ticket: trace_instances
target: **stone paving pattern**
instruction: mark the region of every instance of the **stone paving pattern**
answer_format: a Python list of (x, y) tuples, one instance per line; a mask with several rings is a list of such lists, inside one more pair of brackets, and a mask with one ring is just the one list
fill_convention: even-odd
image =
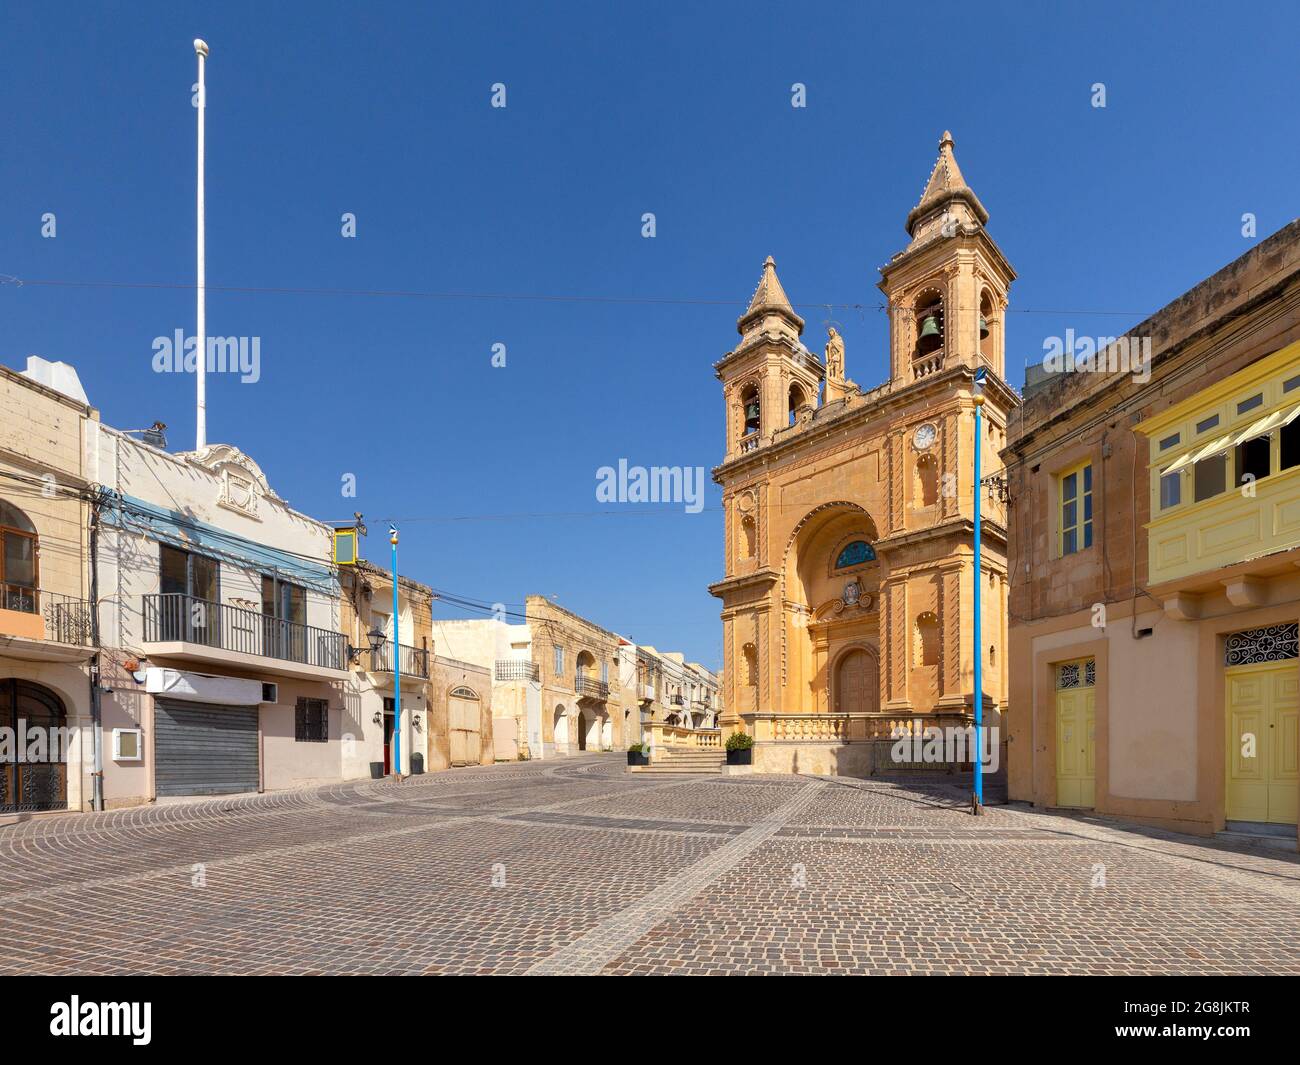
[(97, 814), (36, 818), (0, 829), (0, 974), (196, 973), (699, 973), (1300, 973), (1300, 857), (1011, 806), (971, 818), (959, 788), (940, 778), (869, 781), (804, 777), (658, 777), (625, 773), (622, 756), (587, 755), (553, 761), (454, 770), (402, 782), (362, 782), (270, 795), (182, 802)]

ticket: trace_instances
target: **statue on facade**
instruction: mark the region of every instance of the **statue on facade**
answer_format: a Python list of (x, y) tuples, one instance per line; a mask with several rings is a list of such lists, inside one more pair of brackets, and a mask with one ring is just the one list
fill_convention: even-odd
[(828, 339), (825, 349), (825, 360), (828, 378), (835, 380), (842, 380), (844, 371), (844, 344), (842, 338), (832, 325), (828, 330)]

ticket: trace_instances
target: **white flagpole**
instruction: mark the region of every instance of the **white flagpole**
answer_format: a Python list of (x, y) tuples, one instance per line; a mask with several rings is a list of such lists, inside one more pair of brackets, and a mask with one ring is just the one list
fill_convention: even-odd
[(206, 102), (205, 79), (205, 61), (209, 51), (206, 42), (196, 38), (193, 43), (198, 59), (197, 139), (197, 229), (196, 252), (197, 263), (196, 298), (196, 450), (206, 447), (206, 331), (205, 298), (205, 198), (204, 180), (205, 160), (205, 112)]

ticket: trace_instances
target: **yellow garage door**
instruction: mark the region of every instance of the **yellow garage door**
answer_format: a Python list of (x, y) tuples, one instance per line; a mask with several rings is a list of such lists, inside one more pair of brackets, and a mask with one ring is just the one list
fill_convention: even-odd
[(1058, 665), (1056, 671), (1057, 682), (1056, 701), (1056, 753), (1057, 805), (1065, 807), (1092, 808), (1095, 804), (1095, 663), (1092, 658)]
[(1226, 816), (1227, 820), (1296, 825), (1300, 791), (1300, 670), (1295, 659), (1282, 663), (1265, 663), (1226, 670)]

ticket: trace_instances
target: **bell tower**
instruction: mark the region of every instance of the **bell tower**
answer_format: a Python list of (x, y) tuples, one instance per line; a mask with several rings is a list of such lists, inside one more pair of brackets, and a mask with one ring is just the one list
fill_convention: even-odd
[(891, 380), (895, 389), (956, 366), (985, 369), (1004, 380), (1004, 320), (1010, 285), (1017, 275), (987, 232), (988, 212), (965, 180), (955, 158), (953, 137), (945, 130), (939, 145), (939, 154), (918, 204), (907, 215), (906, 228), (911, 242), (883, 268), (879, 286), (888, 298), (890, 312)]
[(768, 256), (747, 311), (738, 319), (737, 328), (742, 340), (717, 366), (717, 375), (723, 384), (726, 407), (726, 454), (729, 459), (771, 441), (773, 436), (819, 406), (825, 370), (820, 360), (800, 342), (805, 320), (795, 313), (777, 275), (774, 258)]

